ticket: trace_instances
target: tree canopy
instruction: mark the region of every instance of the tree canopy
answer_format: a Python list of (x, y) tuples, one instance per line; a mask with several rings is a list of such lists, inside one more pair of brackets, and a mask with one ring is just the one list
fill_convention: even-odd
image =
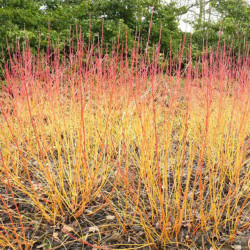
[[(102, 27), (102, 23), (104, 19), (104, 44), (111, 44), (117, 38), (120, 31), (120, 39), (123, 43), (127, 37), (129, 46), (132, 46), (134, 39), (139, 33), (142, 40), (147, 41), (149, 26), (152, 13), (153, 11), (153, 19), (152, 23), (150, 44), (156, 44), (162, 31), (161, 50), (169, 51), (171, 39), (173, 49), (178, 48), (180, 42), (183, 36), (183, 32), (179, 27), (179, 22), (181, 17), (192, 10), (197, 10), (195, 17), (192, 21), (189, 20), (193, 28), (193, 47), (197, 52), (201, 51), (205, 39), (208, 38), (210, 46), (216, 46), (221, 25), (223, 23), (222, 39), (225, 39), (229, 44), (234, 38), (234, 47), (236, 48), (243, 43), (247, 43), (250, 38), (250, 5), (244, 0), (208, 0), (178, 1), (144, 0), (0, 0), (0, 46), (6, 51), (6, 38), (10, 47), (14, 47), (16, 40), (23, 41), (26, 36), (29, 40), (32, 48), (36, 49), (38, 45), (45, 48), (48, 43), (48, 34), (50, 29), (50, 39), (62, 48), (68, 43), (69, 32), (75, 30), (77, 25), (84, 35), (85, 39), (91, 39), (91, 41), (96, 42), (101, 39)], [(91, 35), (89, 31), (90, 19), (91, 21)], [(210, 17), (214, 15), (216, 19)]]

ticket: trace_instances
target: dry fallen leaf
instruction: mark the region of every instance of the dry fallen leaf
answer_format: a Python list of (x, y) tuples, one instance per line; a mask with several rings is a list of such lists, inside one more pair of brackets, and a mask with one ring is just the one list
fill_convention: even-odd
[(110, 220), (114, 220), (115, 218), (115, 216), (109, 215), (105, 217), (107, 218), (105, 219)]
[(42, 248), (46, 246), (46, 244), (42, 244), (35, 247), (38, 249)]
[(59, 241), (58, 234), (57, 232), (54, 232), (52, 236), (53, 239), (57, 241)]
[(235, 245), (231, 247), (236, 250), (241, 250), (242, 249), (241, 245)]
[(75, 230), (73, 228), (69, 226), (64, 224), (63, 228), (60, 230), (64, 233), (70, 232)]
[(94, 226), (93, 227), (89, 227), (89, 232), (98, 232), (99, 231), (98, 227)]
[(187, 199), (190, 201), (193, 197), (193, 192), (189, 192), (187, 196)]

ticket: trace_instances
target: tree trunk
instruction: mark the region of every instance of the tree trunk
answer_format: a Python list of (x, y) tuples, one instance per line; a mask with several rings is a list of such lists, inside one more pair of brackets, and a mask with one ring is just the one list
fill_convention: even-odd
[(203, 0), (199, 0), (199, 23), (201, 26), (203, 19), (204, 9), (204, 5)]

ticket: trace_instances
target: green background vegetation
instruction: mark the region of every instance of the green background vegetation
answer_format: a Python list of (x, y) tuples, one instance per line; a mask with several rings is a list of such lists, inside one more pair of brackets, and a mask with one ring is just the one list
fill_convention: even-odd
[[(247, 44), (250, 37), (250, 6), (248, 2), (244, 0), (204, 0), (182, 1), (140, 0), (0, 0), (0, 46), (6, 56), (7, 52), (6, 39), (8, 39), (9, 47), (14, 48), (17, 39), (22, 43), (26, 34), (33, 49), (37, 49), (39, 38), (41, 48), (45, 48), (48, 43), (48, 25), (50, 22), (50, 27), (51, 41), (59, 44), (61, 49), (68, 43), (69, 31), (74, 30), (76, 25), (81, 28), (87, 42), (89, 38), (89, 21), (91, 16), (91, 41), (96, 43), (101, 40), (102, 20), (104, 18), (104, 45), (112, 44), (112, 41), (116, 40), (120, 29), (121, 39), (124, 43), (126, 38), (126, 32), (128, 37), (128, 45), (132, 47), (134, 39), (140, 29), (142, 41), (147, 42), (149, 25), (153, 6), (154, 10), (151, 34), (150, 45), (156, 44), (158, 42), (160, 30), (162, 25), (162, 32), (161, 49), (168, 52), (170, 48), (170, 38), (172, 38), (172, 44), (173, 50), (177, 49), (184, 33), (179, 28), (180, 17), (192, 10), (194, 18), (190, 23), (193, 28), (193, 51), (197, 53), (201, 53), (204, 42), (208, 38), (209, 47), (217, 47), (219, 33), (222, 21), (223, 25), (222, 40), (225, 40), (229, 45), (233, 39), (233, 45), (235, 50)], [(210, 18), (217, 15), (216, 19)]]

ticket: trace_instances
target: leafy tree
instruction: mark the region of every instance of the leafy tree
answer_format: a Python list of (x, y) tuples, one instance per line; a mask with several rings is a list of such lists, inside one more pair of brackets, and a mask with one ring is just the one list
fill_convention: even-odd
[[(177, 50), (183, 34), (178, 27), (180, 18), (186, 13), (190, 12), (194, 13), (198, 10), (197, 14), (194, 14), (195, 19), (192, 23), (194, 31), (193, 34), (193, 50), (200, 54), (203, 46), (207, 38), (210, 45), (215, 48), (218, 42), (218, 35), (223, 21), (222, 38), (229, 44), (234, 39), (234, 48), (236, 49), (244, 43), (249, 43), (250, 35), (250, 6), (246, 0), (190, 0), (180, 1), (144, 0), (0, 0), (0, 46), (7, 56), (6, 37), (10, 47), (14, 48), (16, 40), (23, 42), (26, 35), (30, 42), (31, 46), (35, 51), (39, 43), (42, 48), (46, 48), (48, 44), (48, 34), (50, 28), (50, 36), (52, 43), (58, 43), (61, 49), (68, 45), (69, 31), (75, 32), (76, 26), (81, 29), (87, 42), (89, 38), (95, 45), (101, 39), (102, 31), (102, 23), (104, 19), (104, 45), (110, 44), (117, 39), (119, 33), (121, 44), (127, 39), (129, 47), (131, 48), (136, 35), (140, 32), (141, 39), (146, 43), (147, 41), (151, 16), (153, 11), (153, 18), (152, 22), (149, 46), (157, 45), (161, 30), (161, 49), (165, 51), (169, 51), (170, 45), (170, 39), (172, 39), (172, 46), (173, 50)], [(91, 34), (89, 31), (89, 22), (91, 18)]]
[(208, 43), (210, 46), (215, 48), (217, 46), (220, 30), (222, 28), (221, 37), (221, 41), (225, 40), (229, 46), (233, 41), (233, 46), (236, 52), (239, 46), (249, 44), (250, 38), (250, 5), (244, 0), (210, 0), (209, 3), (210, 9), (218, 16), (215, 21), (209, 20), (211, 19), (201, 21), (199, 18), (195, 21), (194, 26), (195, 31), (193, 35), (196, 48), (200, 52), (205, 41), (206, 43), (206, 36), (208, 39)]
[(24, 27), (25, 25), (26, 35), (28, 37), (33, 48), (37, 47), (39, 38), (41, 47), (46, 47), (48, 40), (48, 23), (49, 25), (51, 41), (59, 42), (61, 48), (68, 43), (69, 27), (74, 31), (76, 23), (82, 30), (87, 40), (90, 36), (89, 31), (89, 21), (91, 17), (91, 41), (95, 42), (100, 41), (102, 29), (102, 18), (105, 22), (104, 29), (104, 44), (110, 44), (116, 39), (120, 31), (120, 38), (122, 42), (125, 42), (127, 36), (129, 47), (133, 45), (134, 36), (141, 28), (141, 36), (144, 41), (147, 41), (149, 25), (152, 11), (152, 6), (154, 6), (154, 15), (151, 33), (151, 45), (158, 42), (161, 27), (162, 25), (162, 48), (169, 48), (169, 41), (172, 36), (174, 44), (178, 45), (181, 34), (178, 28), (178, 23), (176, 17), (178, 10), (173, 2), (169, 4), (153, 0), (0, 0), (0, 17), (1, 25), (0, 32), (1, 36), (0, 45), (6, 47), (5, 39), (8, 38), (9, 44), (13, 47), (16, 39), (24, 40)]
[[(27, 37), (30, 41), (34, 47), (37, 42), (37, 34), (42, 22), (42, 13), (40, 9), (39, 1), (21, 0), (0, 0), (0, 20), (1, 24), (0, 29), (0, 43), (2, 47), (6, 48), (6, 39), (7, 37), (10, 47), (13, 47), (16, 39), (24, 39), (25, 33)], [(25, 27), (26, 32), (23, 31)]]

